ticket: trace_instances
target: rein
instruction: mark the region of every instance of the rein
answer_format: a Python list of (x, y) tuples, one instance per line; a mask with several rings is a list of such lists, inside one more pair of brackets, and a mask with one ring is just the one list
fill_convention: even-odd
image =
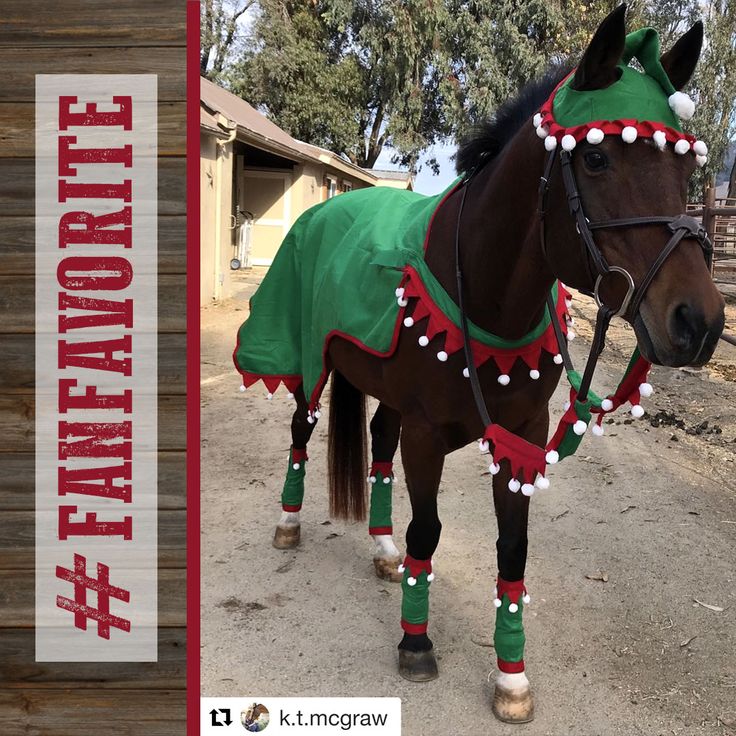
[[(713, 247), (704, 228), (693, 217), (683, 214), (676, 216), (646, 216), (605, 220), (591, 223), (585, 215), (572, 164), (571, 152), (562, 150), (559, 155), (569, 211), (575, 220), (576, 229), (581, 238), (586, 265), (594, 290), (582, 292), (595, 299), (598, 308), (592, 344), (577, 395), (577, 401), (586, 402), (598, 359), (605, 346), (605, 336), (612, 317), (629, 315), (632, 323), (638, 313), (641, 302), (647, 290), (667, 259), (685, 238), (698, 240), (709, 268), (712, 260)], [(673, 233), (664, 247), (652, 264), (638, 286), (628, 271), (621, 267), (609, 265), (595, 241), (593, 232), (597, 230), (663, 224)], [(470, 171), (461, 184), (463, 188), (455, 233), (455, 251), (458, 298), (465, 353), (471, 386), (478, 412), (486, 428), (492, 423), (486, 407), (472, 354), (468, 324), (463, 302), (463, 281), (460, 260), (460, 225), (468, 186), (483, 165)], [(557, 159), (556, 151), (552, 151), (547, 160), (543, 174), (540, 179), (538, 208), (542, 253), (548, 263), (545, 234), (545, 208), (550, 179)], [(618, 274), (627, 281), (627, 293), (617, 309), (607, 306), (600, 297), (599, 292), (603, 278), (611, 274)], [(552, 296), (548, 293), (547, 306), (564, 366), (569, 374), (574, 368)]]

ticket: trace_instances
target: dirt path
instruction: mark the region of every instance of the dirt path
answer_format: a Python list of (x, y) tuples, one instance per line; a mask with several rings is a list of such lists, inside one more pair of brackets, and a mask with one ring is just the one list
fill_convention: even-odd
[[(270, 547), (290, 441), (288, 428), (293, 405), (281, 391), (269, 402), (261, 386), (242, 394), (230, 358), (236, 328), (247, 315), (247, 299), (259, 275), (241, 277), (242, 292), (227, 304), (202, 310), (203, 695), (401, 696), (405, 736), (437, 734), (440, 714), (453, 712), (457, 735), (516, 734), (554, 736), (736, 734), (736, 349), (721, 343), (712, 368), (701, 371), (654, 369), (655, 395), (645, 402), (649, 414), (637, 421), (619, 413), (603, 438), (587, 435), (577, 455), (553, 469), (551, 490), (533, 497), (527, 582), (533, 599), (525, 613), (528, 674), (535, 690), (537, 719), (527, 727), (501, 725), (491, 715), (486, 675), (494, 669), (492, 584), (495, 576), (495, 531), (489, 477), (474, 445), (449, 456), (440, 491), (442, 538), (435, 560), (437, 579), (432, 588), (430, 630), (439, 658), (441, 678), (423, 686), (402, 681), (395, 670), (401, 588), (374, 578), (367, 526), (329, 522), (325, 484), (326, 422), (320, 423), (312, 440), (299, 552), (281, 552)], [(595, 385), (613, 387), (634, 341), (630, 328), (615, 326)], [(410, 514), (400, 465), (395, 486), (395, 524), (400, 542)], [(592, 311), (574, 307), (577, 319), (574, 358), (581, 364)], [(736, 330), (736, 310), (729, 308), (729, 323)], [(560, 407), (564, 395), (559, 390), (552, 407)], [(709, 610), (695, 600), (726, 610)]]

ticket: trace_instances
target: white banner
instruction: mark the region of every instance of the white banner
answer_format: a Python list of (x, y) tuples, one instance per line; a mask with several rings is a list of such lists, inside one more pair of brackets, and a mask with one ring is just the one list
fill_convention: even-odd
[(200, 736), (226, 736), (230, 734), (258, 733), (264, 731), (266, 736), (346, 736), (401, 736), (401, 700), (397, 697), (251, 697), (246, 698), (206, 697), (201, 699)]
[(157, 79), (156, 75), (37, 75), (36, 86), (36, 661), (155, 661), (157, 656)]

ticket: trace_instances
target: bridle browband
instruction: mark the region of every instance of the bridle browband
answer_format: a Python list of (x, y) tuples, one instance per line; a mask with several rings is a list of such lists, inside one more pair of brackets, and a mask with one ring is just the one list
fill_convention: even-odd
[[(694, 218), (685, 214), (674, 216), (645, 216), (590, 222), (585, 215), (572, 164), (571, 152), (560, 150), (559, 155), (563, 180), (570, 213), (573, 217), (583, 245), (582, 252), (593, 289), (582, 292), (595, 299), (598, 308), (592, 344), (577, 394), (577, 401), (586, 402), (597, 361), (605, 345), (605, 336), (613, 316), (628, 316), (632, 323), (637, 315), (644, 295), (666, 260), (684, 239), (696, 239), (702, 249), (709, 269), (712, 261), (713, 248), (706, 231)], [(671, 231), (672, 235), (637, 286), (627, 269), (610, 265), (596, 244), (593, 232), (597, 230), (662, 224)], [(480, 386), (471, 351), (468, 323), (463, 304), (462, 273), (460, 262), (460, 225), (468, 186), (487, 162), (483, 161), (460, 182), (463, 188), (458, 215), (455, 237), (455, 250), (458, 299), (464, 342), (464, 350), (472, 389), (477, 408), (485, 427), (491, 423)], [(549, 265), (545, 236), (545, 210), (550, 181), (558, 153), (554, 149), (549, 155), (540, 181), (538, 197), (538, 213), (540, 221), (540, 239), (543, 256)], [(610, 274), (617, 274), (627, 280), (627, 294), (617, 309), (607, 306), (600, 297), (599, 291), (603, 279)], [(551, 292), (547, 297), (547, 306), (565, 369), (571, 373), (574, 369)]]

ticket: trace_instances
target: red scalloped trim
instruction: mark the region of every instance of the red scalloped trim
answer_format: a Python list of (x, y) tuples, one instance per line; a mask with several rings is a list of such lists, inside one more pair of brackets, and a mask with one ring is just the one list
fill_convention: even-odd
[(570, 406), (563, 414), (559, 421), (555, 432), (546, 445), (546, 450), (557, 450), (566, 433), (568, 426), (574, 425), (578, 418), (575, 408), (577, 393), (575, 389), (570, 387), (569, 398)]
[(508, 596), (510, 602), (518, 605), (520, 598), (527, 593), (524, 582), (524, 578), (517, 581), (506, 581), (499, 575), (497, 578), (496, 588), (497, 586), (497, 596), (500, 600), (504, 594)]
[(553, 101), (559, 89), (576, 70), (574, 68), (555, 88), (538, 112), (542, 117), (541, 125), (547, 128), (548, 134), (553, 136), (560, 142), (564, 135), (572, 135), (578, 143), (585, 138), (590, 129), (595, 128), (602, 130), (605, 135), (620, 135), (624, 127), (631, 126), (637, 130), (638, 137), (651, 138), (656, 131), (663, 131), (668, 142), (674, 143), (681, 139), (686, 140), (692, 145), (697, 139), (694, 135), (675, 130), (659, 122), (647, 121), (639, 121), (635, 119), (604, 120), (592, 121), (581, 125), (570, 127), (563, 127), (555, 121), (553, 110)]
[(411, 577), (418, 578), (421, 573), (424, 572), (428, 575), (432, 572), (432, 563), (431, 558), (426, 560), (417, 560), (406, 554), (403, 564), (407, 571), (408, 570)]
[(622, 405), (627, 402), (633, 405), (640, 404), (641, 398), (639, 390), (639, 386), (646, 381), (652, 364), (640, 356), (629, 373), (620, 384), (615, 393), (607, 397), (612, 401), (613, 406), (611, 410), (607, 412), (602, 410), (595, 410), (599, 415), (597, 419), (597, 424), (601, 424), (605, 415), (614, 412)]
[(292, 447), (291, 450), (292, 458), (292, 462), (296, 463), (300, 463), (308, 460), (307, 448), (299, 449)]
[(544, 475), (546, 465), (545, 450), (538, 446), (516, 435), (497, 424), (491, 424), (485, 430), (484, 439), (493, 444), (492, 455), (495, 463), (505, 460), (509, 462), (511, 467), (512, 477), (530, 483), (534, 483), (537, 474)]
[(393, 462), (372, 462), (369, 474), (370, 476), (374, 476), (379, 472), (384, 478), (388, 477), (392, 477), (393, 473)]

